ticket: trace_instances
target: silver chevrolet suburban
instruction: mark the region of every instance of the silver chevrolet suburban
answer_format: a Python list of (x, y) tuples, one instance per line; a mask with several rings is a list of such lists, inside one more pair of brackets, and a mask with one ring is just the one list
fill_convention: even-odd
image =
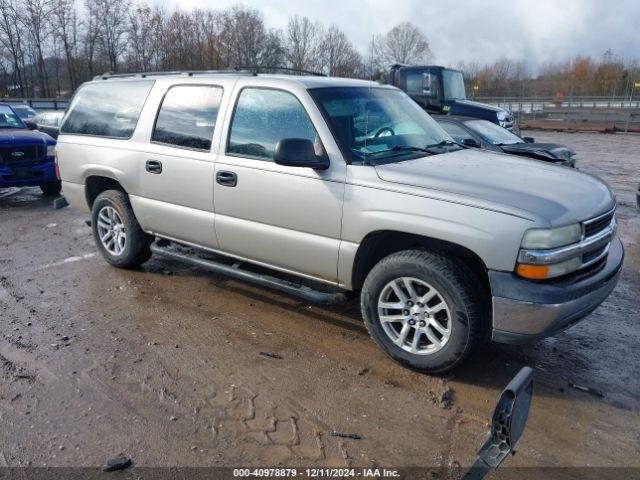
[(567, 168), (511, 156), (480, 151), (456, 144), (439, 125), (401, 90), (371, 82), (337, 78), (253, 74), (249, 72), (188, 72), (167, 74), (106, 75), (85, 84), (77, 91), (62, 125), (56, 151), (64, 194), (70, 205), (90, 213), (96, 246), (109, 264), (126, 269), (139, 266), (156, 253), (321, 302), (337, 301), (359, 292), (364, 322), (374, 340), (391, 357), (409, 367), (439, 373), (459, 365), (483, 338), (505, 343), (521, 343), (548, 336), (577, 322), (596, 308), (615, 288), (623, 260), (623, 247), (616, 236), (615, 199), (609, 187), (598, 178)]

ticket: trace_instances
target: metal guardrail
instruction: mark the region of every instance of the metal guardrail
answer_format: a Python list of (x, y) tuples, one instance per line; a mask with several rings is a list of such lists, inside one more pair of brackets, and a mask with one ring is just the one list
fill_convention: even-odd
[(25, 104), (37, 111), (44, 110), (65, 110), (69, 106), (70, 100), (39, 98), (1, 98), (0, 102), (11, 104)]
[(560, 100), (553, 97), (477, 97), (473, 100), (480, 102), (506, 108), (517, 114), (520, 113), (531, 115), (544, 112), (546, 109), (561, 108), (582, 108), (605, 109), (617, 109), (640, 108), (640, 98), (633, 99), (618, 97), (576, 97)]

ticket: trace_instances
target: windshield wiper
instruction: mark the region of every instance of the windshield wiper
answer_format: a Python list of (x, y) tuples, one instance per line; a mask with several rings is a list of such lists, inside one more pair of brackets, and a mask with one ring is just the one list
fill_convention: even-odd
[(394, 153), (415, 152), (419, 152), (432, 153), (425, 148), (407, 146), (403, 146), (397, 145), (392, 148), (369, 153), (369, 155), (377, 155), (387, 153)]
[(434, 151), (434, 149), (438, 149), (444, 147), (457, 146), (455, 147), (468, 148), (464, 146), (450, 140), (444, 140), (436, 144), (427, 145), (423, 150), (429, 153), (435, 154), (440, 153), (444, 153), (440, 151)]
[(438, 143), (429, 145), (423, 148), (427, 149), (439, 147), (448, 146), (458, 145), (458, 144), (450, 140), (444, 140)]

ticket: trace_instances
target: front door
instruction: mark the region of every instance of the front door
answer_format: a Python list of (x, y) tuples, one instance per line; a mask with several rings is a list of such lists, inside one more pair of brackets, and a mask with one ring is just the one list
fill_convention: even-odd
[(345, 175), (346, 170), (343, 162), (333, 161), (329, 169), (320, 171), (309, 168), (283, 166), (273, 163), (276, 143), (283, 138), (305, 138), (313, 141), (318, 151), (324, 148), (316, 129), (301, 101), (294, 94), (282, 90), (258, 87), (244, 87), (239, 94), (227, 134), (216, 163), (216, 187), (214, 197), (216, 216), (216, 232), (221, 250), (234, 255), (285, 270), (293, 271), (332, 282), (336, 281)]

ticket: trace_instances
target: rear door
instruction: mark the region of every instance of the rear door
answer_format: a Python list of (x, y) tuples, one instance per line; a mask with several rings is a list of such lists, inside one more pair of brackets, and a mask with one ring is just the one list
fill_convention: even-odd
[[(251, 85), (251, 80), (238, 81), (238, 92), (234, 108), (228, 113), (220, 152), (216, 164), (216, 186), (214, 200), (216, 215), (216, 233), (222, 250), (233, 255), (281, 269), (306, 275), (332, 282), (336, 281), (346, 166), (317, 108), (305, 90), (295, 93), (277, 88)], [(328, 147), (331, 166), (325, 170), (277, 165), (273, 160), (275, 146), (282, 138), (304, 138), (314, 141), (317, 150)]]
[(140, 197), (135, 199), (134, 207), (144, 229), (158, 235), (212, 248), (218, 246), (214, 230), (213, 191), (214, 166), (215, 156), (211, 150), (224, 90), (221, 85), (187, 84), (170, 85), (159, 103), (150, 135), (150, 143), (139, 156), (140, 182)]

